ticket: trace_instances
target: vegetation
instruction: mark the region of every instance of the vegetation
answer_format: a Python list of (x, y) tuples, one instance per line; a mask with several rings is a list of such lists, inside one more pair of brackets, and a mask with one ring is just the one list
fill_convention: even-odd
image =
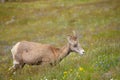
[[(119, 24), (120, 26), (120, 1), (118, 0), (36, 0), (38, 1), (14, 2), (9, 2), (2, 4), (0, 4), (0, 80), (120, 80), (120, 29)], [(59, 64), (57, 66), (51, 67), (48, 65), (33, 66), (25, 65), (25, 67), (21, 70), (17, 71), (14, 75), (9, 74), (8, 70), (12, 65), (12, 56), (10, 50), (15, 43), (22, 40), (34, 41), (35, 42), (46, 43), (54, 45), (57, 47), (60, 47), (67, 43), (66, 36), (66, 35), (71, 34), (72, 30), (76, 30), (78, 32), (80, 39), (79, 39), (82, 46), (85, 49), (86, 53), (83, 57), (78, 55), (80, 54), (72, 53), (67, 57)]]

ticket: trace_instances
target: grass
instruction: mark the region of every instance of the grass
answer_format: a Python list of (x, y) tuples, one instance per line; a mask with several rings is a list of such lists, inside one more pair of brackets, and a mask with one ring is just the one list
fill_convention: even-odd
[[(120, 35), (120, 26), (119, 28), (120, 22), (120, 5), (120, 1), (116, 0), (112, 1), (108, 0), (74, 0), (67, 1), (69, 0), (58, 0), (60, 1), (54, 0), (46, 1), (40, 0), (36, 0), (38, 1), (22, 2), (8, 2), (4, 4), (0, 4), (0, 80), (108, 80), (112, 79), (115, 80), (119, 80), (120, 78), (120, 49), (119, 51), (120, 45), (120, 41), (119, 43), (120, 38), (119, 33)], [(86, 53), (84, 56), (80, 56), (76, 53), (72, 53), (64, 59), (61, 63), (54, 67), (50, 67), (49, 65), (32, 66), (26, 65), (23, 69), (18, 71), (15, 75), (9, 75), (8, 72), (8, 68), (13, 65), (12, 64), (12, 56), (10, 50), (15, 43), (22, 40), (34, 41), (35, 42), (46, 43), (54, 45), (58, 47), (62, 46), (67, 42), (66, 37), (66, 35), (71, 34), (72, 30), (76, 30), (78, 32), (80, 43), (84, 49), (85, 49)], [(13, 15), (16, 19), (8, 24), (7, 24), (11, 19)]]

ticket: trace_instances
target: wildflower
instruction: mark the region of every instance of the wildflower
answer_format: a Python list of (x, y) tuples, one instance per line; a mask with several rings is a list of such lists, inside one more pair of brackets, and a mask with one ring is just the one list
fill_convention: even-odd
[(79, 67), (79, 71), (83, 71), (85, 70), (81, 67)]
[(67, 77), (67, 73), (69, 72), (65, 71), (62, 73), (64, 73), (63, 78), (64, 79)]
[(64, 71), (64, 75), (68, 74), (67, 73), (67, 71)]

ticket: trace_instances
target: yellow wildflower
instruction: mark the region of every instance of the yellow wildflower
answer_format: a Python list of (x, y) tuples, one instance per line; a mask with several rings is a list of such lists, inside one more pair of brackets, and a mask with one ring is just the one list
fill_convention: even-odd
[(83, 71), (85, 70), (81, 67), (79, 67), (80, 72), (81, 71)]
[(64, 80), (66, 77), (68, 72), (66, 71), (62, 72), (64, 73), (63, 78)]
[(64, 71), (64, 75), (68, 74), (67, 73), (67, 71)]

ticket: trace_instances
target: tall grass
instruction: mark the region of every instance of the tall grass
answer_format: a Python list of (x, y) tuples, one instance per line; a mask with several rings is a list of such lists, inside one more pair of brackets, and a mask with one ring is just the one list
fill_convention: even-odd
[[(93, 0), (73, 0), (68, 1), (66, 0), (59, 0), (61, 1), (52, 0), (48, 1), (38, 0), (39, 1), (29, 2), (8, 2), (4, 4), (0, 4), (0, 80), (111, 80), (109, 79), (118, 80), (120, 79), (120, 49), (119, 51), (120, 45), (119, 38), (120, 30), (119, 25), (120, 25), (119, 21), (120, 17), (120, 1), (118, 0), (111, 1), (109, 0), (97, 0), (99, 1)], [(78, 32), (80, 43), (85, 50), (86, 52), (84, 56), (80, 56), (76, 53), (72, 53), (68, 56), (60, 63), (56, 66), (52, 67), (48, 65), (33, 66), (25, 65), (25, 67), (21, 70), (19, 70), (13, 75), (8, 74), (8, 68), (12, 66), (12, 56), (10, 50), (15, 43), (22, 40), (34, 41), (35, 42), (46, 43), (54, 45), (57, 47), (60, 47), (67, 43), (66, 37), (67, 35), (72, 33), (72, 30), (76, 30)], [(9, 21), (10, 21), (13, 16), (16, 17), (14, 21), (8, 24), (5, 24)]]

